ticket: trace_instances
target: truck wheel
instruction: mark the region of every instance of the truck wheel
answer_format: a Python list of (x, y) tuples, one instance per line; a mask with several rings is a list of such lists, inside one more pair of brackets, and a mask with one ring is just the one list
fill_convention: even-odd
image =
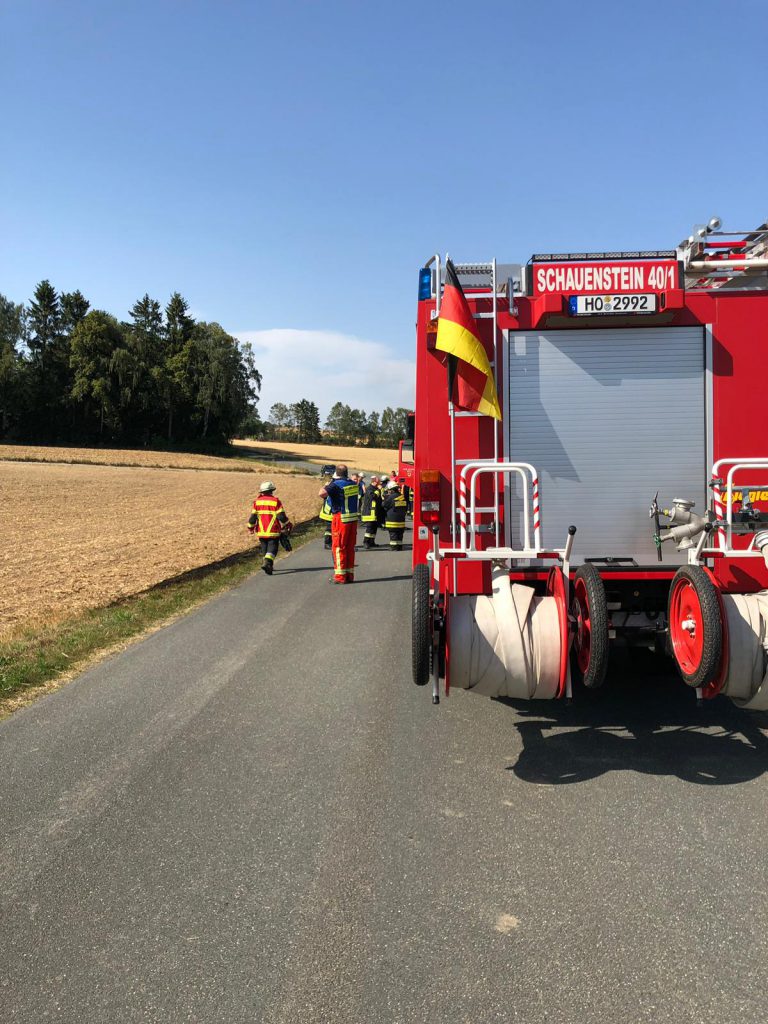
[(431, 633), (430, 578), (429, 565), (419, 563), (414, 570), (412, 582), (412, 666), (413, 682), (418, 686), (424, 686), (430, 680), (430, 669), (432, 640)]
[(715, 587), (705, 569), (701, 566), (685, 565), (680, 568), (673, 579), (669, 596), (668, 612), (669, 632), (672, 650), (676, 663), (684, 681), (691, 687), (704, 687), (717, 676), (721, 661), (723, 629), (719, 601)]
[(575, 663), (580, 677), (587, 688), (597, 688), (604, 683), (608, 666), (609, 648), (607, 604), (604, 584), (597, 569), (590, 563), (584, 563), (575, 573), (571, 611), (577, 627), (573, 646)]

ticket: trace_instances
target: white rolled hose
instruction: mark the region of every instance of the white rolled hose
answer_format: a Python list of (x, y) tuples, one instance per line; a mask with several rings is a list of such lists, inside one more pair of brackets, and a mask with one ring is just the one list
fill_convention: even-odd
[(467, 688), (487, 696), (505, 696), (518, 699), (550, 699), (556, 696), (559, 684), (561, 640), (558, 609), (555, 597), (536, 597), (532, 587), (510, 583), (508, 570), (497, 567), (492, 574), (492, 595), (464, 595), (453, 598), (450, 605), (450, 683), (452, 687)]
[(768, 710), (768, 590), (753, 594), (722, 594), (722, 600), (727, 621), (728, 637), (728, 666), (726, 678), (721, 692), (740, 707), (757, 711)]

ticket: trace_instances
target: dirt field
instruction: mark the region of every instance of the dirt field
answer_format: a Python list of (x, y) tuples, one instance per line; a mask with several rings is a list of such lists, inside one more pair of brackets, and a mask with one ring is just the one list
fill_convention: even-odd
[(235, 458), (231, 459), (196, 454), (133, 450), (14, 445), (0, 444), (0, 460), (127, 466), (234, 471), (264, 473), (265, 467), (256, 461)]
[[(21, 627), (43, 619), (58, 620), (86, 608), (101, 606), (183, 572), (247, 548), (254, 543), (244, 530), (257, 483), (251, 473), (0, 462), (0, 579), (0, 639), (7, 639)], [(317, 479), (269, 472), (294, 523), (313, 517), (319, 508)]]
[(355, 468), (370, 472), (381, 472), (389, 474), (393, 468), (397, 466), (398, 458), (398, 450), (371, 448), (332, 446), (283, 442), (237, 440), (233, 442), (235, 447), (253, 448), (287, 454), (320, 464), (342, 461)]

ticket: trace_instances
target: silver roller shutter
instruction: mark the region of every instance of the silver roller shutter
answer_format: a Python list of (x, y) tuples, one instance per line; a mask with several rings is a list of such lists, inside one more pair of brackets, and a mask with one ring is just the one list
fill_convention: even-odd
[[(508, 341), (509, 391), (506, 413), (509, 458), (532, 463), (539, 470), (543, 545), (562, 548), (571, 522), (578, 527), (573, 560), (578, 563), (588, 557), (633, 556), (640, 565), (657, 563), (648, 506), (658, 488), (661, 504), (668, 506), (675, 496), (694, 499), (697, 513), (706, 508), (705, 346), (702, 328), (647, 328), (510, 333)], [(516, 510), (521, 506), (514, 487), (510, 496), (513, 545), (519, 543)], [(681, 563), (686, 560), (668, 542), (664, 547), (664, 562)]]

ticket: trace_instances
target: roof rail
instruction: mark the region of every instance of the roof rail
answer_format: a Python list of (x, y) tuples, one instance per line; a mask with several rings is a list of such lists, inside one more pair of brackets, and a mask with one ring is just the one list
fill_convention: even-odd
[(746, 231), (723, 231), (720, 218), (714, 217), (706, 224), (695, 225), (692, 234), (681, 242), (677, 249), (677, 258), (682, 261), (687, 289), (745, 288), (749, 289), (768, 288), (768, 219), (757, 228)]

